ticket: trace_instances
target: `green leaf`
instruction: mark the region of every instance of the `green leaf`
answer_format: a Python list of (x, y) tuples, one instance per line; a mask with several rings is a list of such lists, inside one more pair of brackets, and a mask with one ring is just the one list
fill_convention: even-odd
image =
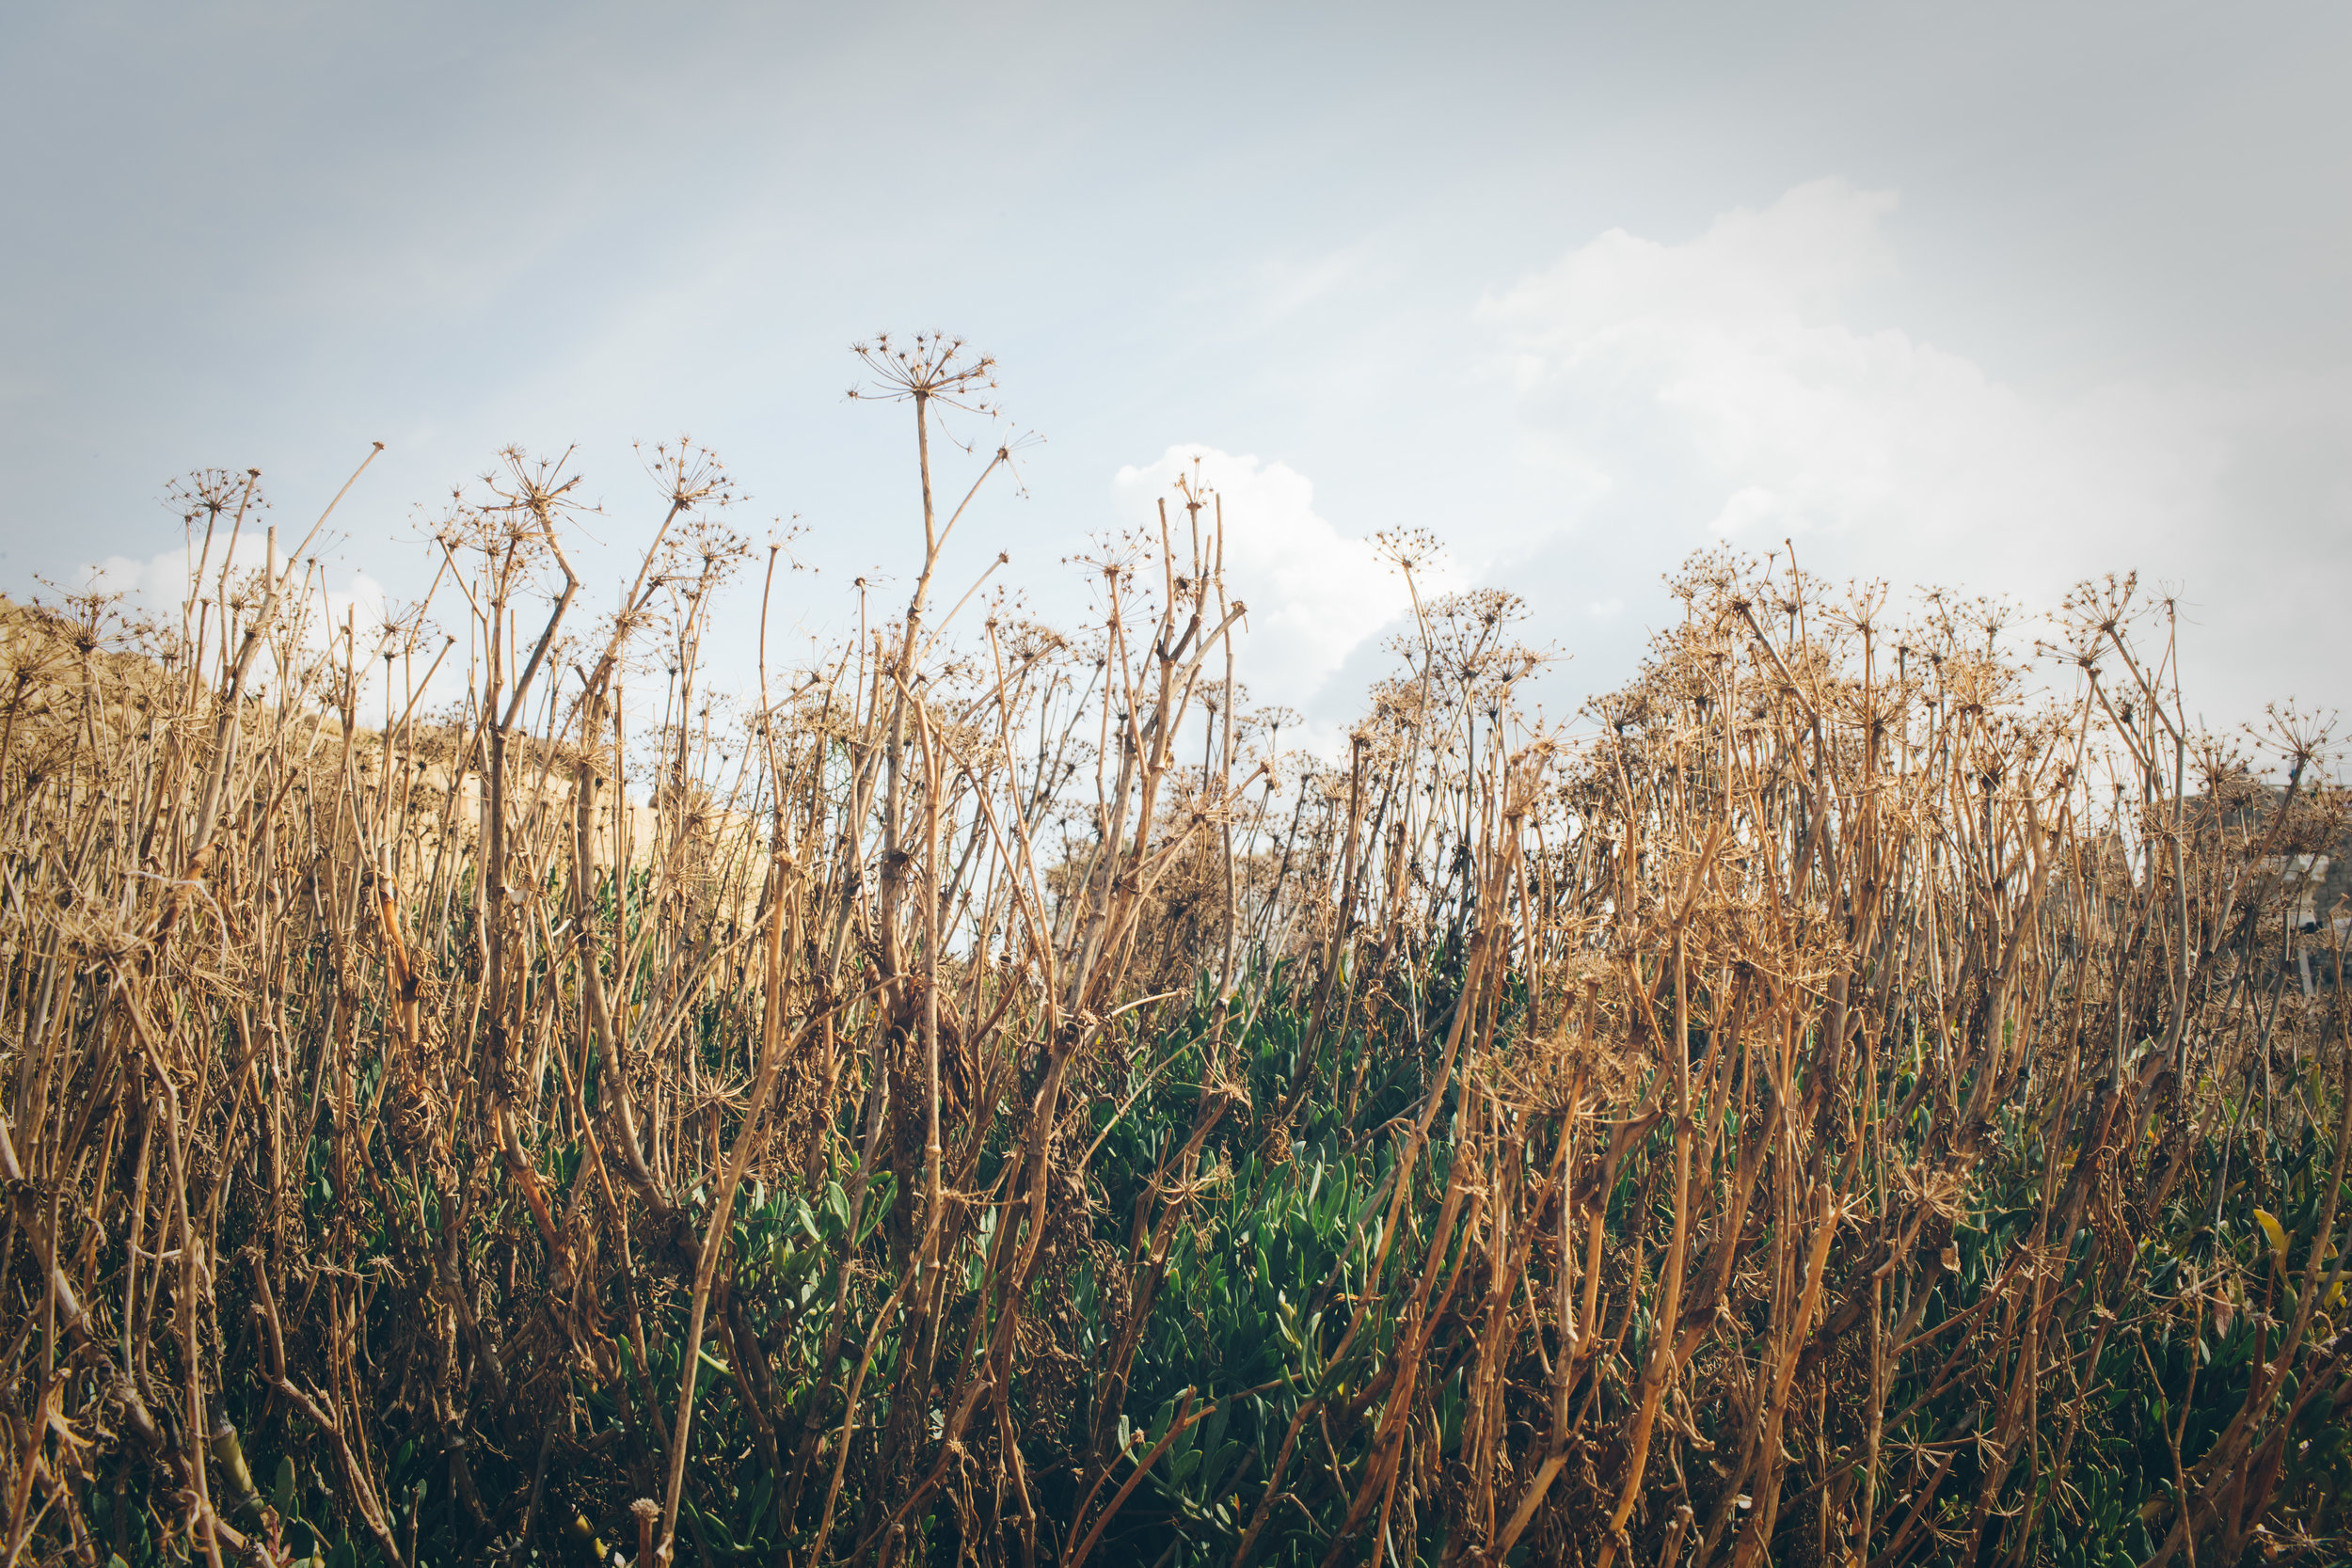
[(894, 1206), (898, 1192), (897, 1178), (893, 1172), (879, 1173), (869, 1186), (865, 1212), (861, 1217), (861, 1229), (856, 1241), (859, 1244), (871, 1238)]
[(771, 1492), (771, 1479), (763, 1474), (753, 1489), (740, 1539), (755, 1544), (760, 1539), (767, 1517)]

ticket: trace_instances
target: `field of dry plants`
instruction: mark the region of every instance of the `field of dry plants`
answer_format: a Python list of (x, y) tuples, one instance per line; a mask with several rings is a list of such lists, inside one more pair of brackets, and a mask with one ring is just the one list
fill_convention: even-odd
[(651, 451), (644, 518), (598, 517), (598, 535), (652, 539), (624, 595), (597, 606), (573, 565), (570, 473), (511, 454), (448, 515), (430, 597), (388, 626), (326, 625), (311, 538), (273, 540), (263, 568), (222, 568), (264, 523), (253, 475), (199, 473), (177, 490), (200, 564), (188, 602), (141, 623), (94, 595), (8, 609), (0, 634), (1, 1562), (1054, 1564), (2201, 1564), (2352, 1560), (2352, 1378), (2341, 1199), (2352, 1131), (2338, 929), (2295, 879), (2345, 832), (2322, 735), (2291, 716), (2234, 741), (2191, 728), (2165, 603), (2122, 579), (2085, 585), (2040, 647), (1981, 602), (1829, 588), (1774, 559), (1696, 558), (1639, 680), (1546, 733), (1514, 701), (1535, 664), (1507, 594), (1422, 594), (1431, 542), (1384, 538), (1418, 613), (1339, 759), (1299, 756), (1239, 683), (1216, 496), (1178, 487), (1154, 531), (1091, 559), (1098, 618), (1054, 632), (935, 568), (1007, 481), (1007, 455), (938, 440), (937, 415), (988, 396), (989, 362), (929, 337), (862, 349), (871, 416), (906, 423), (906, 603), (875, 600), (822, 666), (770, 661), (732, 709), (705, 695), (713, 608), (810, 592), (727, 525), (724, 470), (691, 444)]

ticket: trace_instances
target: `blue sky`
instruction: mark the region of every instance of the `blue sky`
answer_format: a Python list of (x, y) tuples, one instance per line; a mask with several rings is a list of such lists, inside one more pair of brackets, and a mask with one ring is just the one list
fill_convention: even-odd
[(717, 448), (752, 498), (735, 521), (755, 537), (797, 515), (817, 577), (794, 579), (786, 613), (814, 636), (840, 626), (854, 576), (903, 577), (917, 535), (904, 418), (845, 401), (853, 338), (943, 325), (998, 356), (1010, 423), (1047, 437), (958, 538), (969, 572), (1005, 549), (1042, 613), (1074, 620), (1083, 597), (1063, 557), (1141, 512), (1189, 451), (1222, 487), (1253, 629), (1244, 669), (1256, 694), (1343, 724), (1401, 606), (1362, 541), (1379, 529), (1431, 528), (1452, 546), (1454, 582), (1506, 585), (1532, 604), (1531, 635), (1575, 657), (1548, 684), (1553, 705), (1623, 679), (1668, 607), (1658, 579), (1699, 546), (1796, 546), (1815, 570), (2055, 601), (2075, 576), (2126, 568), (2182, 585), (2191, 706), (2229, 723), (2275, 698), (2347, 705), (2340, 604), (2352, 581), (2351, 10), (2333, 6), (1077, 7), (11, 6), (0, 19), (0, 195), (11, 218), (0, 269), (0, 591), (109, 574), (151, 589), (179, 557), (165, 483), (194, 466), (261, 467), (282, 523), (305, 525), (373, 439), (389, 447), (340, 515), (336, 586), (397, 602), (429, 573), (415, 522), (506, 444), (577, 454), (612, 562), (656, 514), (628, 444), (687, 432)]

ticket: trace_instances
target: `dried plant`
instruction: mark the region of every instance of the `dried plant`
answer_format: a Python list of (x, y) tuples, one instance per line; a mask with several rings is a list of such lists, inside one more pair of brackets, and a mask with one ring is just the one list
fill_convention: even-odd
[[(2044, 648), (2015, 649), (2010, 608), (1936, 594), (1900, 621), (1882, 589), (1829, 590), (1783, 559), (1696, 558), (1640, 677), (1559, 730), (1533, 726), (1518, 697), (1548, 653), (1518, 641), (1510, 594), (1428, 592), (1434, 539), (1384, 539), (1415, 616), (1338, 762), (1282, 752), (1296, 716), (1250, 709), (1235, 666), (1220, 497), (1188, 474), (1146, 532), (1092, 557), (1098, 619), (1069, 636), (1025, 621), (987, 573), (936, 616), (943, 546), (1018, 445), (972, 446), (961, 501), (934, 504), (931, 437), (943, 410), (992, 414), (993, 362), (934, 336), (860, 348), (872, 397), (914, 405), (923, 555), (907, 605), (803, 668), (760, 667), (737, 718), (705, 684), (713, 603), (759, 557), (725, 525), (726, 471), (691, 441), (653, 449), (655, 530), (633, 582), (584, 626), (569, 465), (508, 452), (435, 531), (435, 592), (375, 627), (327, 627), (310, 542), (250, 565), (258, 476), (201, 473), (172, 493), (191, 530), (191, 592), (167, 625), (127, 626), (95, 595), (0, 616), (0, 1338), (8, 1345), (6, 1561), (778, 1561), (816, 1563), (1850, 1563), (2344, 1560), (2352, 1448), (2341, 1203), (2351, 1137), (2340, 921), (2316, 867), (2345, 832), (2325, 727), (2284, 712), (2258, 748), (2190, 725), (2166, 602), (2124, 578), (2084, 586)], [(423, 708), (440, 670), (466, 672), (462, 704)]]

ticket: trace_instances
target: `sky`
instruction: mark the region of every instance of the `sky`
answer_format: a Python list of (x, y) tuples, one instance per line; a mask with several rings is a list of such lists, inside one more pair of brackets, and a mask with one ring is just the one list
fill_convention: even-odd
[[(985, 451), (1014, 431), (1041, 435), (960, 528), (943, 580), (966, 582), (1002, 550), (1040, 615), (1078, 620), (1089, 539), (1137, 523), (1192, 461), (1224, 497), (1233, 591), (1252, 608), (1242, 666), (1252, 694), (1342, 734), (1407, 613), (1403, 586), (1368, 542), (1379, 531), (1426, 528), (1447, 542), (1444, 586), (1505, 586), (1529, 604), (1528, 637), (1563, 656), (1542, 689), (1554, 714), (1626, 680), (1673, 605), (1661, 581), (1695, 549), (1783, 550), (1820, 576), (2004, 594), (2038, 611), (2085, 576), (2131, 570), (2180, 595), (2188, 706), (2217, 727), (2257, 719), (2266, 702), (2352, 707), (2341, 610), (2352, 573), (2352, 8), (2335, 5), (1104, 6), (116, 5), (87, 1), (0, 10), (0, 593), (170, 589), (184, 557), (166, 485), (191, 467), (262, 468), (276, 523), (301, 533), (375, 440), (387, 448), (336, 515), (329, 582), (346, 605), (396, 608), (425, 586), (437, 508), (509, 444), (570, 460), (603, 514), (583, 520), (592, 590), (649, 535), (660, 505), (630, 445), (689, 433), (722, 454), (747, 498), (731, 521), (754, 539), (799, 527), (773, 636), (804, 646), (853, 624), (857, 579), (901, 594), (920, 549), (910, 419), (849, 398), (853, 340), (943, 327), (998, 358), (1003, 422), (951, 427)], [(739, 672), (755, 617), (736, 607), (719, 657)]]

